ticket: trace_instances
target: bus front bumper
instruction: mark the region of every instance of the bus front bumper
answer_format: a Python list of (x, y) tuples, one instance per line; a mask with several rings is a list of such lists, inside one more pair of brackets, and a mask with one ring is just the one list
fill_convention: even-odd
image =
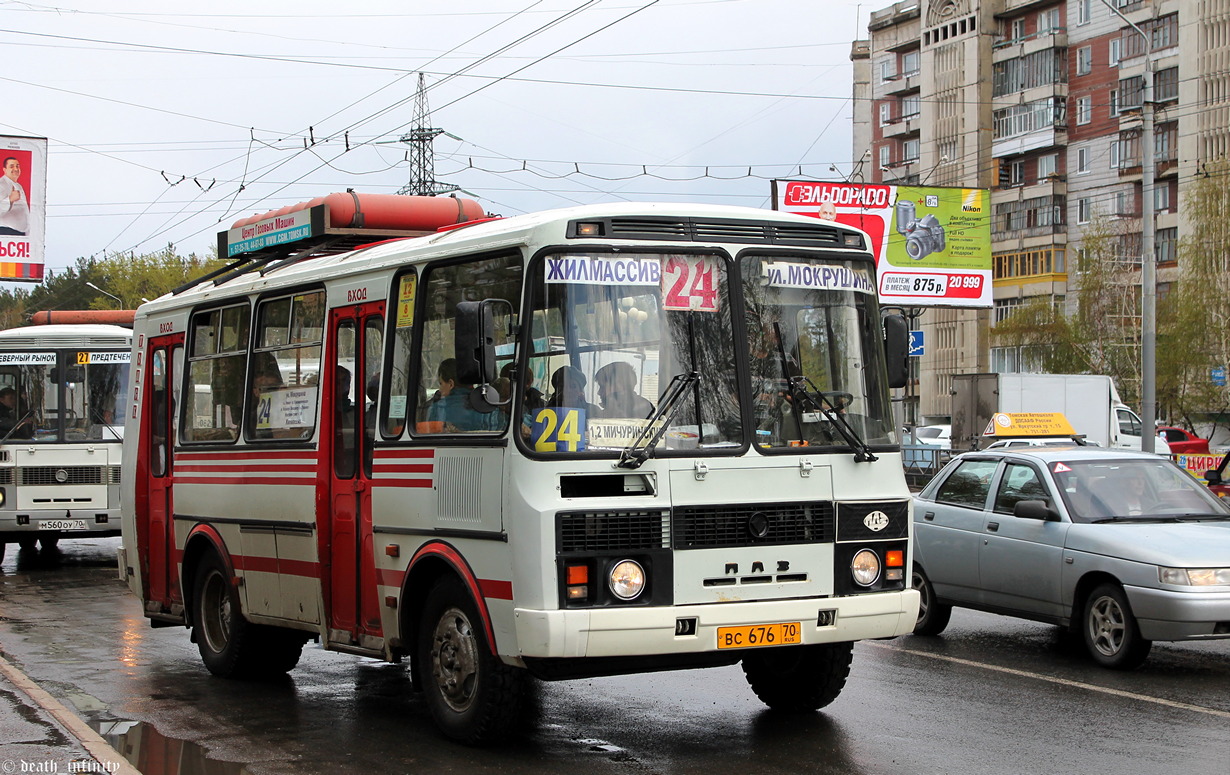
[[(912, 632), (916, 622), (919, 600), (917, 590), (907, 590), (840, 597), (662, 607), (616, 607), (570, 610), (549, 610), (515, 609), (517, 640), (522, 658), (596, 658), (640, 655), (695, 654), (723, 651), (737, 653), (742, 647), (731, 645), (730, 629), (773, 624), (798, 623), (801, 644), (817, 644), (892, 637)], [(719, 649), (719, 629), (723, 629), (725, 648)]]

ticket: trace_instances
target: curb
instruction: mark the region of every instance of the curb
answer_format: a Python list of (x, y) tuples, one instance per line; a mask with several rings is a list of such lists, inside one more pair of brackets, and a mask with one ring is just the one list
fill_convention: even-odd
[(95, 760), (99, 766), (98, 772), (106, 772), (115, 775), (143, 775), (103, 739), (99, 734), (22, 672), (0, 656), (0, 674), (26, 695), (37, 705), (48, 713), (75, 738)]

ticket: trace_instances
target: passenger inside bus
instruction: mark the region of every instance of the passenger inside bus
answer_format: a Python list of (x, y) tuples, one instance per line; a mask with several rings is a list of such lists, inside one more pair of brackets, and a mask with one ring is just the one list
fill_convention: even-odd
[(456, 360), (450, 357), (441, 362), (437, 372), (438, 390), (428, 403), (425, 432), (432, 433), (437, 432), (476, 431), (499, 430), (503, 415), (499, 412), (480, 413), (469, 406), (469, 396), (472, 386), (458, 383)]
[(0, 390), (0, 438), (32, 439), (34, 435), (34, 420), (32, 412), (24, 408), (26, 402), (20, 401), (17, 391), (12, 387), (6, 387)]
[(570, 365), (564, 365), (557, 369), (551, 377), (551, 384), (553, 392), (546, 405), (552, 408), (577, 408), (586, 410), (587, 414), (594, 414), (596, 408), (587, 401), (584, 393), (587, 381), (581, 370)]
[(262, 399), (268, 399), (267, 394), (283, 386), (282, 380), (279, 374), (274, 372), (265, 371), (256, 374), (253, 378), (251, 400), (249, 404), (249, 420), (252, 438), (268, 439), (274, 436), (271, 419), (268, 413), (269, 407), (267, 403), (262, 417)]
[(594, 374), (601, 405), (596, 416), (603, 418), (648, 418), (654, 410), (653, 403), (637, 393), (637, 375), (632, 365), (623, 361), (616, 361), (602, 367)]

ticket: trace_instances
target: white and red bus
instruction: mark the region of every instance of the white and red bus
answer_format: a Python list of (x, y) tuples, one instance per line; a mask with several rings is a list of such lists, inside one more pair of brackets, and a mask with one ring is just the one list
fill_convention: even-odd
[(755, 209), (664, 204), (611, 204), (491, 220), (333, 255), (288, 245), (276, 254), (239, 255), (232, 269), (140, 307), (135, 326), (132, 406), (125, 442), (124, 548), (119, 561), (154, 625), (188, 625), (209, 670), (224, 677), (289, 671), (309, 638), (327, 649), (411, 664), (414, 680), (444, 734), (469, 743), (499, 739), (522, 719), (529, 681), (741, 664), (753, 691), (771, 708), (816, 709), (833, 701), (846, 683), (854, 640), (907, 634), (914, 627), (919, 597), (910, 586), (910, 504), (888, 390), (904, 382), (905, 323), (878, 310), (873, 260), (864, 233), (835, 224)]
[[(26, 551), (55, 549), (61, 538), (118, 535), (121, 458), (132, 337), (130, 329), (116, 325), (83, 323), (28, 326), (0, 331), (0, 560), (8, 543), (16, 543)], [(98, 316), (82, 311), (72, 319), (89, 320)]]

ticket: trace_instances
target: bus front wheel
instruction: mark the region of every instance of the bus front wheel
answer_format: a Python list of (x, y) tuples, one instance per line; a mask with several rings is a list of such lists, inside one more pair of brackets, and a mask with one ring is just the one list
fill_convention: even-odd
[(457, 578), (445, 578), (435, 584), (427, 595), (418, 631), (418, 651), (415, 663), (419, 685), (424, 688), (425, 699), (434, 721), (445, 735), (460, 742), (476, 745), (498, 742), (508, 738), (523, 720), (530, 679), (525, 670), (505, 665), (492, 651), (476, 606), (468, 592)]
[(844, 687), (851, 666), (853, 642), (825, 644), (771, 647), (750, 652), (741, 660), (745, 677), (757, 697), (766, 705), (775, 710), (790, 712), (809, 712), (823, 708), (835, 700)]

